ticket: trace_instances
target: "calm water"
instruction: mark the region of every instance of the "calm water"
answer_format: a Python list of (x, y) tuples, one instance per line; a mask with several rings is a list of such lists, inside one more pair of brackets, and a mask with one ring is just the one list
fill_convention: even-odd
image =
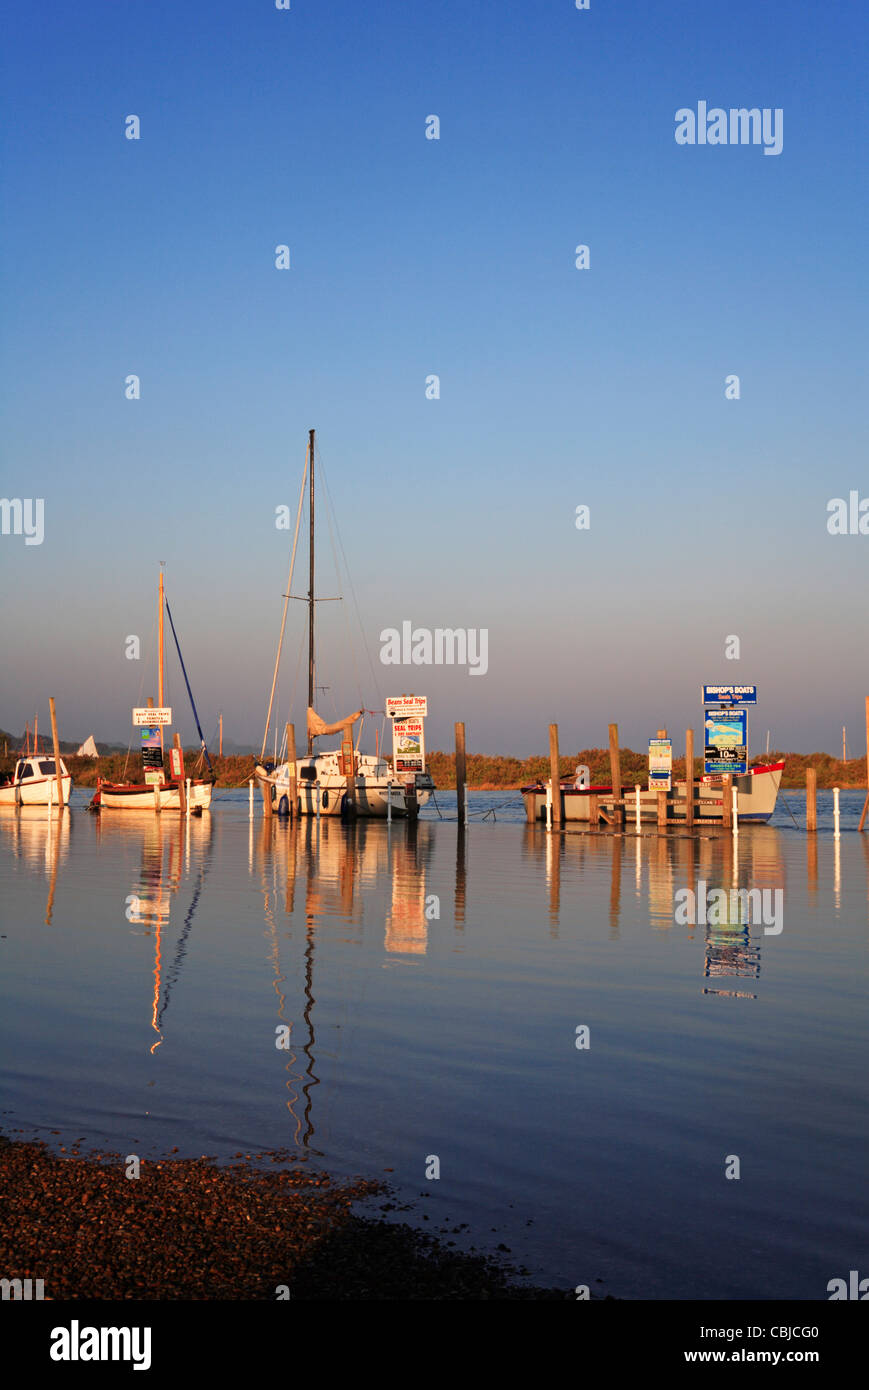
[[(491, 1249), (504, 1244), (536, 1279), (634, 1298), (825, 1298), (829, 1279), (869, 1267), (867, 1156), (869, 837), (854, 834), (863, 793), (844, 793), (841, 842), (826, 828), (810, 839), (794, 826), (781, 797), (774, 826), (744, 827), (735, 852), (731, 836), (549, 836), (525, 824), (520, 800), (508, 793), (472, 794), (473, 822), (464, 836), (430, 807), (420, 825), (321, 822), (250, 824), (244, 793), (221, 793), (211, 814), (188, 823), (150, 813), (87, 815), (85, 792), (50, 838), (42, 811), (0, 811), (0, 1063), (3, 1129), (123, 1152), (231, 1155), (282, 1147), (337, 1174), (385, 1175), (415, 1207), (400, 1218), (470, 1226), (456, 1241)], [(783, 931), (767, 935), (761, 924), (676, 925), (673, 893), (697, 882), (783, 890)], [(819, 819), (830, 827), (832, 796), (819, 795)], [(740, 1180), (724, 1178), (727, 1155), (740, 1159)], [(440, 1158), (440, 1180), (425, 1180), (429, 1155)], [(290, 1051), (274, 1046), (280, 1026), (289, 1026)], [(438, 795), (444, 816), (455, 816), (455, 796)], [(588, 1050), (575, 1047), (580, 1024), (591, 1028)], [(801, 823), (803, 798), (788, 794)]]

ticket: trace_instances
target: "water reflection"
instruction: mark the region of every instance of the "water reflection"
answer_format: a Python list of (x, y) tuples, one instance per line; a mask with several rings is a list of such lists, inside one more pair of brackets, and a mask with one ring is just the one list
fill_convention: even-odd
[[(703, 979), (716, 981), (756, 979), (760, 976), (763, 923), (749, 920), (749, 907), (745, 896), (730, 895), (732, 890), (756, 889), (785, 892), (785, 864), (779, 830), (761, 825), (739, 834), (673, 835), (548, 834), (539, 826), (526, 824), (523, 831), (522, 856), (542, 868), (546, 891), (550, 938), (558, 937), (567, 874), (573, 889), (583, 873), (603, 858), (609, 860), (608, 938), (618, 941), (622, 912), (622, 880), (626, 853), (634, 885), (631, 912), (647, 913), (652, 930), (664, 933), (679, 931), (692, 941), (699, 927), (705, 933)], [(696, 894), (701, 883), (710, 896), (717, 888), (727, 891), (727, 906), (711, 924), (704, 914), (682, 926), (675, 915), (679, 891), (686, 887)], [(721, 986), (702, 986), (703, 993), (754, 998), (753, 993)], [(809, 850), (810, 878), (812, 862), (817, 879), (817, 844)], [(834, 893), (837, 887), (834, 855)]]
[(179, 977), (187, 950), (189, 935), (200, 900), (212, 853), (212, 821), (209, 813), (195, 819), (195, 835), (199, 862), (196, 879), (168, 970), (164, 970), (164, 933), (168, 930), (173, 900), (180, 893), (184, 876), (190, 872), (191, 819), (165, 817), (150, 811), (130, 811), (122, 819), (99, 817), (94, 820), (96, 838), (101, 850), (115, 852), (132, 840), (140, 845), (140, 867), (125, 901), (125, 914), (133, 935), (154, 938), (154, 955), (150, 1009), (150, 1026), (156, 1036), (149, 1050), (153, 1056), (164, 1040), (164, 1021), (173, 988)]
[[(383, 920), (383, 948), (389, 956), (423, 956), (427, 953), (429, 923), (440, 919), (440, 898), (427, 896), (427, 874), (437, 828), (406, 820), (390, 826), (364, 820), (349, 823), (306, 817), (292, 822), (263, 819), (249, 845), (249, 871), (258, 883), (262, 899), (271, 968), (285, 1062), (286, 1106), (292, 1120), (294, 1144), (305, 1154), (320, 1152), (314, 1148), (313, 1097), (320, 1080), (317, 1070), (316, 999), (316, 956), (319, 934), (336, 919), (342, 923), (344, 945), (362, 946), (366, 892), (379, 882), (389, 883), (389, 898)], [(281, 958), (281, 938), (293, 940), (292, 925), (302, 919), (300, 999), (287, 978)], [(464, 834), (460, 834), (456, 873), (456, 920), (464, 920), (465, 883)], [(301, 1017), (292, 1008), (294, 993)]]
[(38, 872), (44, 872), (48, 878), (48, 885), (44, 919), (45, 925), (51, 925), (55, 903), (59, 866), (67, 860), (70, 851), (73, 819), (67, 808), (59, 814), (55, 808), (48, 815), (48, 808), (37, 806), (16, 807), (0, 807), (0, 829), (10, 844), (13, 855), (25, 866)]

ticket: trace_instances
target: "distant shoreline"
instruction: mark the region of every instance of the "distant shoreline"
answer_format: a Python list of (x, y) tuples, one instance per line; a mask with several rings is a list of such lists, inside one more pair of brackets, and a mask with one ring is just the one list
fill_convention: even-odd
[[(784, 761), (783, 789), (805, 789), (807, 768), (816, 769), (818, 789), (865, 789), (867, 785), (866, 757), (838, 760), (825, 753), (802, 754), (776, 751), (750, 758), (753, 765)], [(516, 790), (538, 780), (550, 779), (549, 757), (541, 756), (520, 759), (507, 755), (467, 754), (467, 783), (469, 790), (486, 791)], [(110, 753), (94, 759), (63, 752), (64, 761), (78, 788), (96, 787), (98, 776), (108, 780), (141, 781), (138, 754)], [(607, 749), (588, 749), (560, 757), (560, 776), (572, 781), (578, 764), (588, 766), (592, 783), (610, 785), (609, 755)], [(237, 754), (221, 758), (211, 755), (218, 788), (245, 788), (253, 774), (255, 759), (253, 754)], [(648, 755), (625, 748), (620, 750), (621, 777), (625, 787), (648, 784)], [(455, 762), (453, 753), (433, 752), (427, 756), (427, 766), (438, 789), (455, 789)], [(184, 754), (187, 776), (202, 776), (206, 770), (198, 749), (186, 749)], [(13, 755), (11, 750), (5, 758), (0, 752), (0, 773), (12, 774), (17, 753)], [(685, 773), (684, 757), (674, 759), (674, 778), (683, 780)], [(696, 757), (694, 770), (697, 780), (703, 773), (703, 760)], [(44, 747), (41, 735), (40, 745), (49, 756), (51, 747)]]

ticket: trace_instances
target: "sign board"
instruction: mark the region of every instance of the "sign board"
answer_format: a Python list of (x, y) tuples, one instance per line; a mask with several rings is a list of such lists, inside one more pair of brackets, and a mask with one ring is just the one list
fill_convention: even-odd
[(162, 748), (162, 732), (159, 726), (141, 727), (140, 740), (140, 745), (143, 750), (146, 748)]
[(388, 697), (385, 703), (385, 713), (388, 718), (407, 718), (411, 717), (422, 718), (427, 716), (427, 697), (410, 696)]
[(184, 780), (183, 750), (174, 747), (169, 751), (170, 763), (170, 768), (173, 779), (180, 780)]
[(670, 791), (672, 784), (672, 742), (669, 738), (662, 739), (657, 738), (649, 740), (649, 790), (661, 790)]
[(146, 785), (152, 785), (162, 786), (164, 783), (164, 775), (162, 769), (158, 771), (151, 770), (145, 772), (144, 776)]
[(705, 763), (704, 770), (706, 774), (728, 774), (739, 775), (747, 773), (747, 712), (743, 709), (706, 709), (705, 714)]
[(755, 705), (757, 701), (757, 686), (726, 685), (703, 685), (702, 700), (704, 706), (716, 703), (728, 705)]
[(132, 712), (134, 726), (162, 726), (171, 725), (172, 719), (171, 707), (161, 708), (134, 708)]
[(422, 718), (401, 718), (393, 717), (393, 768), (395, 776), (399, 777), (405, 773), (425, 772), (424, 723)]

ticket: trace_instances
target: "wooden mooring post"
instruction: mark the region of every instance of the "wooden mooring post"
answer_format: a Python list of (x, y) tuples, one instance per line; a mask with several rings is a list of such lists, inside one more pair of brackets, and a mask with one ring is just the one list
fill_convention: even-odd
[(558, 725), (554, 723), (549, 725), (550, 772), (552, 795), (552, 815), (553, 825), (561, 826), (562, 821), (562, 805), (561, 782), (559, 766)]
[(463, 722), (455, 722), (455, 764), (458, 824), (463, 827), (467, 822), (466, 781), (466, 765), (465, 726)]
[(298, 793), (296, 764), (295, 731), (293, 723), (287, 723), (285, 727), (288, 765), (289, 765), (289, 810), (291, 821), (298, 815)]
[(622, 804), (622, 790), (619, 754), (618, 727), (617, 723), (613, 723), (608, 726), (609, 730), (609, 750), (613, 807), (613, 824), (622, 824), (624, 813), (624, 808)]
[(176, 731), (173, 737), (173, 750), (178, 752), (181, 755), (179, 760), (180, 766), (180, 770), (178, 778), (179, 794), (179, 805), (181, 814), (184, 815), (186, 811), (186, 793), (183, 763), (183, 751), (181, 748), (180, 734)]
[(732, 774), (724, 774), (722, 777), (722, 826), (727, 829), (732, 829), (732, 810), (733, 800), (732, 796), (733, 784), (733, 779)]
[(806, 775), (806, 832), (817, 832), (817, 770), (812, 767), (808, 767)]
[(865, 706), (866, 730), (867, 752), (867, 793), (858, 827), (859, 832), (863, 830), (869, 808), (869, 697), (866, 697)]
[(54, 697), (50, 697), (49, 701), (53, 744), (58, 800), (58, 809), (60, 815), (63, 811), (63, 789), (60, 756), (60, 750)]
[(694, 828), (694, 733), (693, 729), (686, 730), (685, 752), (686, 766), (685, 786), (686, 796), (686, 809), (685, 822), (687, 828)]

